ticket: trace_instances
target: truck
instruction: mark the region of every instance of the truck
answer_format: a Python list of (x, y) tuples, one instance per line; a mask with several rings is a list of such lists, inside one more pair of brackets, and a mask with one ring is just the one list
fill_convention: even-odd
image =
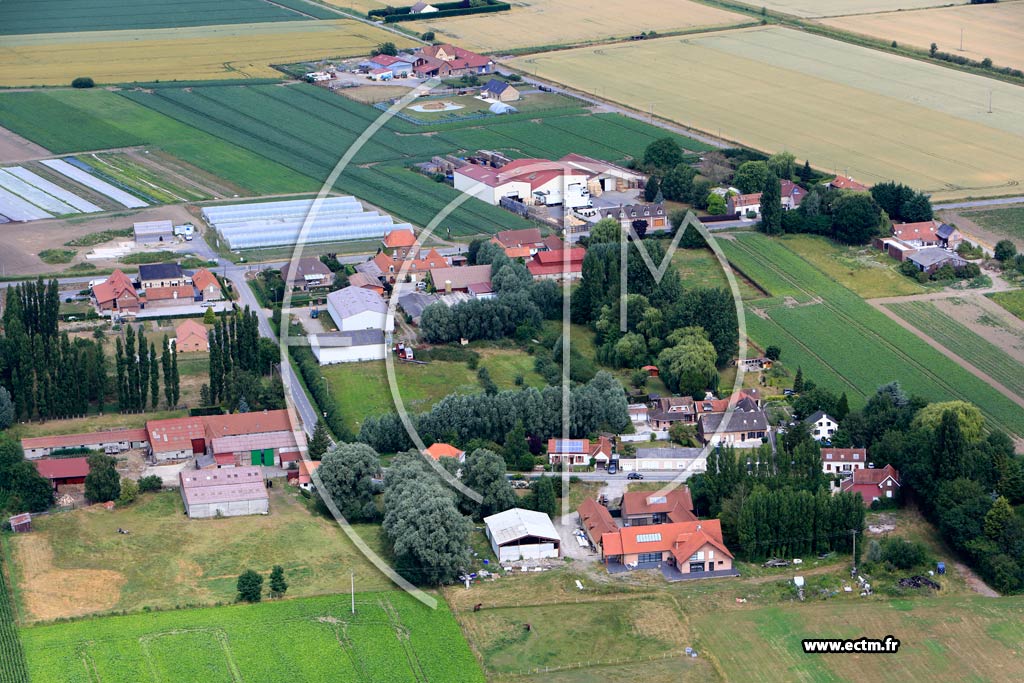
[(190, 223), (186, 224), (178, 225), (173, 226), (173, 234), (176, 236), (182, 236), (187, 241), (192, 241), (195, 231), (194, 226)]

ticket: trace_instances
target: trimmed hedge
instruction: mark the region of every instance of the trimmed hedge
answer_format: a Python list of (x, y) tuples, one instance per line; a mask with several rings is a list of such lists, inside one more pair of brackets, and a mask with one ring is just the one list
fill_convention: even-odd
[(411, 14), (411, 7), (372, 9), (368, 12), (368, 16), (375, 18), (382, 18), (385, 23), (390, 23), (476, 14), (511, 10), (511, 5), (505, 2), (492, 2), (486, 5), (475, 7), (470, 7), (460, 1), (454, 2), (432, 3), (439, 11), (426, 14)]

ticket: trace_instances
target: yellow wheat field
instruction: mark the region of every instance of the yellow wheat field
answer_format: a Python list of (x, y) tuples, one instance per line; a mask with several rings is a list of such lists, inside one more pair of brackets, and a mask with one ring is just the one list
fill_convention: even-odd
[(764, 7), (771, 10), (805, 18), (832, 17), (861, 14), (882, 13), (958, 4), (967, 4), (967, 0), (739, 0), (743, 3), (757, 9)]
[[(868, 184), (894, 178), (935, 194), (937, 198), (1015, 193), (1024, 179), (1024, 88), (792, 30), (779, 28), (760, 28), (546, 53), (512, 60), (514, 67), (627, 105), (657, 115), (769, 152), (786, 150), (824, 170), (848, 173)], [(670, 76), (657, 65), (673, 65)], [(993, 98), (993, 112), (987, 112), (990, 90)]]
[[(995, 65), (1024, 69), (1024, 1), (973, 6), (963, 6), (873, 15), (844, 17), (823, 21), (828, 25), (888, 41), (895, 40), (899, 43), (927, 49), (934, 41), (942, 51), (963, 55), (978, 62), (989, 57)], [(963, 30), (963, 52), (960, 51), (961, 30)]]
[(437, 37), (471, 49), (490, 52), (527, 47), (580, 44), (615, 37), (624, 37), (654, 30), (661, 33), (688, 29), (741, 24), (750, 21), (748, 17), (687, 0), (631, 0), (621, 2), (577, 0), (513, 0), (513, 9), (507, 12), (409, 22), (403, 25), (418, 32), (434, 31)]
[(0, 86), (65, 85), (78, 76), (90, 76), (98, 83), (117, 83), (138, 81), (255, 78), (281, 76), (268, 65), (331, 57), (348, 57), (366, 54), (380, 42), (391, 41), (403, 47), (414, 43), (383, 30), (352, 20), (331, 20), (244, 24), (151, 30), (5, 36), (0, 45)]

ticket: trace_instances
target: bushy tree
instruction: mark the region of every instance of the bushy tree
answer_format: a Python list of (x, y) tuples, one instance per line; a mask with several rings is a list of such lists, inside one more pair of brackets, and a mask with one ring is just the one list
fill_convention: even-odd
[(881, 546), (881, 560), (888, 563), (901, 570), (908, 570), (925, 564), (928, 560), (928, 552), (925, 546), (921, 543), (896, 537), (882, 539)]
[(463, 472), (463, 481), (467, 487), (479, 493), (482, 497), (482, 502), (471, 506), (471, 512), (479, 519), (504, 511), (515, 506), (515, 496), (506, 475), (506, 468), (504, 459), (492, 451), (485, 449), (476, 449), (466, 459)]
[(133, 503), (138, 496), (140, 489), (139, 485), (135, 480), (125, 477), (120, 481), (120, 493), (117, 500), (118, 505), (127, 505)]
[(674, 167), (665, 175), (661, 184), (660, 190), (664, 198), (671, 201), (684, 202), (692, 202), (694, 182), (697, 171), (687, 164), (681, 163)]
[(793, 154), (789, 152), (783, 151), (772, 155), (767, 161), (768, 166), (777, 177), (783, 179), (791, 179), (795, 171), (795, 158)]
[(619, 244), (621, 240), (622, 227), (618, 219), (608, 217), (600, 220), (591, 228), (589, 244), (593, 245), (597, 244), (608, 243)]
[(657, 178), (652, 175), (646, 182), (644, 190), (644, 200), (649, 203), (655, 201), (660, 191), (660, 185)]
[(834, 235), (837, 240), (844, 243), (854, 245), (865, 244), (871, 240), (878, 232), (881, 219), (881, 209), (870, 195), (862, 193), (842, 193), (833, 201), (832, 210)]
[(718, 376), (716, 366), (717, 354), (705, 331), (697, 326), (675, 330), (668, 338), (669, 347), (662, 351), (657, 360), (661, 379), (673, 392), (702, 398), (706, 390), (717, 390)]
[(971, 443), (977, 442), (981, 437), (985, 422), (983, 415), (978, 407), (965, 401), (951, 401), (931, 403), (918, 411), (914, 418), (913, 427), (925, 427), (933, 430), (938, 428), (945, 413), (951, 411), (956, 414), (959, 428), (965, 440)]
[(377, 488), (373, 481), (380, 471), (380, 463), (378, 453), (365, 444), (355, 443), (339, 443), (324, 453), (318, 472), (323, 488), (319, 493), (323, 496), (330, 496), (346, 521), (371, 521), (380, 517), (373, 498)]
[(76, 77), (72, 82), (72, 87), (78, 89), (84, 89), (93, 88), (95, 85), (94, 79), (90, 77)]
[(38, 469), (31, 463), (25, 460), (20, 442), (6, 434), (0, 434), (0, 510), (5, 510), (13, 514), (24, 512), (43, 512), (53, 503), (53, 491), (50, 482), (39, 474)]
[(269, 585), (270, 593), (272, 597), (283, 597), (288, 588), (288, 584), (286, 580), (283, 567), (279, 565), (274, 565), (271, 571)]
[(159, 491), (163, 487), (163, 482), (161, 477), (157, 475), (149, 475), (140, 478), (138, 482), (139, 490), (141, 492)]
[(707, 195), (705, 203), (707, 213), (711, 215), (724, 215), (728, 209), (726, 199), (719, 194), (712, 192)]
[(553, 482), (553, 477), (547, 476), (541, 476), (532, 486), (532, 493), (534, 501), (533, 508), (550, 516), (556, 515), (557, 510), (557, 497), (555, 488)]
[(260, 574), (251, 569), (248, 569), (240, 575), (236, 583), (237, 597), (239, 601), (254, 603), (260, 602), (262, 597), (262, 588), (264, 579)]
[(683, 162), (684, 158), (683, 150), (675, 139), (671, 137), (665, 137), (650, 143), (645, 150), (643, 158), (643, 165), (652, 170), (666, 172), (674, 168)]
[(766, 161), (747, 161), (740, 165), (737, 169), (733, 179), (733, 184), (744, 194), (748, 194), (761, 192), (767, 181), (771, 171)]
[(996, 243), (994, 250), (994, 258), (999, 261), (1002, 262), (1012, 261), (1017, 254), (1017, 250), (1015, 245), (1012, 241), (1004, 239)]
[(112, 457), (102, 454), (94, 454), (87, 457), (89, 472), (85, 479), (85, 498), (94, 503), (101, 503), (115, 500), (119, 498), (121, 491), (121, 481), (116, 469), (116, 460)]

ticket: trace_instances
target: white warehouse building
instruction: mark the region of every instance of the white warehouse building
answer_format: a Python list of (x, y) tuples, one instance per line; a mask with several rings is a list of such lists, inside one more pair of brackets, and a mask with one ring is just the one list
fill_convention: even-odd
[(327, 303), (328, 311), (340, 331), (344, 332), (373, 329), (391, 332), (394, 328), (394, 318), (388, 316), (388, 305), (381, 296), (372, 290), (354, 286), (350, 286), (327, 294)]
[(375, 329), (349, 331), (310, 335), (309, 339), (312, 352), (317, 359), (320, 365), (377, 360), (384, 360), (387, 352), (387, 348), (383, 331)]
[(560, 537), (549, 517), (542, 512), (515, 508), (484, 518), (487, 537), (500, 564), (529, 559), (560, 558)]
[(179, 473), (182, 497), (187, 515), (192, 519), (260, 514), (269, 514), (269, 499), (260, 466), (245, 466), (219, 469), (195, 470), (184, 470)]

